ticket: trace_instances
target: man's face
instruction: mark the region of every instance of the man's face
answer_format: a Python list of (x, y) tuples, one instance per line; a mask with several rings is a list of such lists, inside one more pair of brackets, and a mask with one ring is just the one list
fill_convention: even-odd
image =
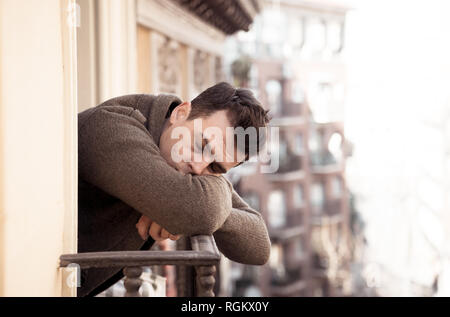
[(175, 108), (165, 124), (160, 140), (159, 146), (161, 154), (168, 164), (184, 174), (193, 174), (197, 175), (214, 174), (218, 175), (226, 172), (240, 163), (234, 147), (231, 151), (227, 146), (227, 128), (233, 127), (232, 126), (227, 116), (226, 110), (217, 111), (207, 117), (199, 118), (192, 120), (187, 120), (191, 107), (190, 103), (184, 102)]

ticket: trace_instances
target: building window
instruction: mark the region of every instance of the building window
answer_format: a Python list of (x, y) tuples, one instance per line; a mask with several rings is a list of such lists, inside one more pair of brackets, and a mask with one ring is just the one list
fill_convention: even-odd
[(342, 192), (342, 181), (340, 177), (333, 177), (331, 187), (332, 187), (332, 191), (333, 195), (335, 198), (339, 198), (341, 196)]
[(297, 52), (302, 48), (304, 40), (304, 20), (301, 18), (295, 18), (291, 20), (291, 21), (289, 29), (289, 43), (291, 47), (292, 47), (294, 52)]
[(284, 192), (280, 190), (275, 191), (271, 192), (268, 198), (269, 224), (274, 228), (278, 228), (282, 227), (286, 225), (286, 202)]
[(296, 208), (300, 208), (304, 206), (304, 197), (303, 186), (299, 184), (298, 184), (294, 187), (293, 200), (294, 205)]
[(343, 140), (341, 134), (340, 134), (336, 132), (334, 133), (333, 133), (329, 140), (328, 145), (328, 149), (329, 151), (333, 156), (336, 160), (338, 163), (342, 158), (342, 142)]
[(315, 152), (320, 151), (320, 150), (322, 146), (322, 142), (321, 135), (317, 130), (313, 129), (310, 131), (310, 135), (308, 145), (311, 152)]
[(311, 202), (313, 206), (318, 207), (322, 207), (324, 202), (324, 189), (322, 184), (320, 183), (314, 183), (311, 187)]
[(332, 100), (332, 96), (333, 88), (331, 83), (327, 82), (319, 82), (317, 88), (317, 90), (318, 96), (322, 103), (324, 103), (326, 106)]
[(253, 63), (252, 65), (249, 73), (250, 83), (250, 87), (249, 87), (254, 94), (255, 98), (259, 99), (259, 83), (258, 81), (259, 77), (258, 73), (258, 69)]
[(280, 139), (279, 142), (278, 150), (279, 158), (280, 165), (286, 164), (288, 157), (288, 153), (287, 155), (288, 150), (288, 146), (286, 140), (282, 139)]
[(269, 265), (272, 271), (275, 278), (276, 279), (281, 279), (285, 276), (286, 272), (284, 263), (283, 254), (283, 249), (281, 245), (279, 244), (272, 244), (271, 249), (269, 261)]
[(319, 81), (314, 85), (312, 86), (311, 103), (311, 107), (314, 115), (314, 119), (318, 122), (325, 122), (330, 121), (330, 107), (332, 106), (333, 98), (333, 86), (330, 82), (326, 81)]
[(320, 56), (325, 47), (326, 41), (326, 30), (325, 25), (323, 21), (317, 18), (313, 18), (308, 21), (306, 29), (306, 35), (305, 44), (307, 48), (309, 55), (314, 56)]
[(276, 8), (268, 8), (262, 12), (262, 30), (261, 35), (263, 43), (267, 46), (268, 50), (268, 56), (277, 58), (282, 57), (283, 53), (283, 44), (286, 42), (287, 28), (288, 30), (287, 19), (284, 13)]
[(340, 52), (342, 48), (343, 31), (343, 27), (342, 23), (333, 21), (334, 22), (329, 22), (327, 26), (327, 46), (329, 50), (330, 50), (332, 54), (336, 54)]
[(296, 239), (294, 243), (294, 251), (297, 258), (299, 258), (305, 255), (305, 252), (302, 239)]
[(298, 155), (304, 154), (304, 147), (303, 134), (301, 133), (297, 133), (295, 136), (294, 140), (295, 142), (294, 146), (295, 152)]
[(305, 99), (305, 93), (303, 87), (300, 82), (296, 81), (292, 84), (292, 94), (291, 96), (292, 102), (297, 103), (304, 103)]
[(282, 88), (281, 83), (277, 80), (268, 80), (265, 87), (267, 98), (268, 103), (272, 114), (279, 114), (281, 110), (282, 96)]

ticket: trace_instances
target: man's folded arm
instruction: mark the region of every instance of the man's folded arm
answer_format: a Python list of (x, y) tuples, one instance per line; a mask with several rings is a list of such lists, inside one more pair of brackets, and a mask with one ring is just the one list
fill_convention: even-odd
[(253, 209), (233, 190), (232, 195), (232, 208), (231, 213), (222, 226), (214, 234), (215, 241), (220, 251), (228, 258), (233, 261), (245, 264), (258, 265), (263, 265), (269, 260), (271, 247), (271, 243), (265, 222), (260, 213)]
[(159, 224), (172, 234), (192, 235), (197, 234), (212, 234), (221, 227), (229, 215), (232, 207), (231, 188), (225, 180), (219, 177), (210, 175), (185, 175), (177, 171), (168, 164), (161, 155), (158, 147), (146, 127), (137, 118), (133, 108), (120, 105), (121, 98), (116, 98), (114, 103), (109, 103), (109, 106), (98, 107), (83, 120), (83, 124), (79, 128), (79, 176), (84, 180), (101, 189), (107, 193), (118, 198), (136, 210), (140, 212)]

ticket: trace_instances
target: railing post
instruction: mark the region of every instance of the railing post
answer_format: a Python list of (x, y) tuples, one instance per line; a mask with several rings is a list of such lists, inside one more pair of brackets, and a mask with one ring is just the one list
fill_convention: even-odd
[(212, 236), (197, 235), (190, 238), (191, 242), (191, 246), (193, 250), (202, 250), (209, 253), (217, 256), (216, 263), (211, 265), (195, 265), (196, 277), (196, 296), (201, 297), (215, 297), (214, 291), (215, 281), (216, 266), (220, 261), (220, 254), (216, 244)]
[(126, 290), (125, 297), (140, 297), (139, 288), (140, 288), (142, 283), (142, 279), (140, 277), (142, 273), (142, 267), (138, 266), (134, 267), (125, 267), (123, 270), (125, 276), (124, 285), (124, 286)]
[[(192, 266), (184, 265), (180, 265), (176, 267), (177, 282), (177, 297), (194, 297), (194, 272)], [(191, 250), (191, 246), (189, 237), (182, 236), (177, 242), (176, 245), (177, 250)]]

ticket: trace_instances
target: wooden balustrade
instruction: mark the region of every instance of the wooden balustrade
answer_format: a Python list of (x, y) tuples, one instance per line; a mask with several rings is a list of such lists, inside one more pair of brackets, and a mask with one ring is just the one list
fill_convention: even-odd
[(124, 267), (123, 271), (125, 277), (124, 284), (126, 291), (125, 297), (136, 297), (140, 296), (139, 289), (142, 283), (140, 276), (142, 272), (142, 266), (161, 265), (177, 265), (177, 280), (178, 296), (183, 297), (195, 296), (204, 297), (215, 296), (213, 289), (215, 284), (215, 277), (216, 267), (219, 263), (221, 255), (217, 247), (213, 236), (201, 235), (187, 237), (181, 237), (177, 242), (177, 250), (173, 251), (119, 251), (97, 252), (90, 252), (74, 254), (66, 254), (60, 256), (60, 267), (66, 267), (72, 264), (77, 264), (80, 269), (91, 268)]

